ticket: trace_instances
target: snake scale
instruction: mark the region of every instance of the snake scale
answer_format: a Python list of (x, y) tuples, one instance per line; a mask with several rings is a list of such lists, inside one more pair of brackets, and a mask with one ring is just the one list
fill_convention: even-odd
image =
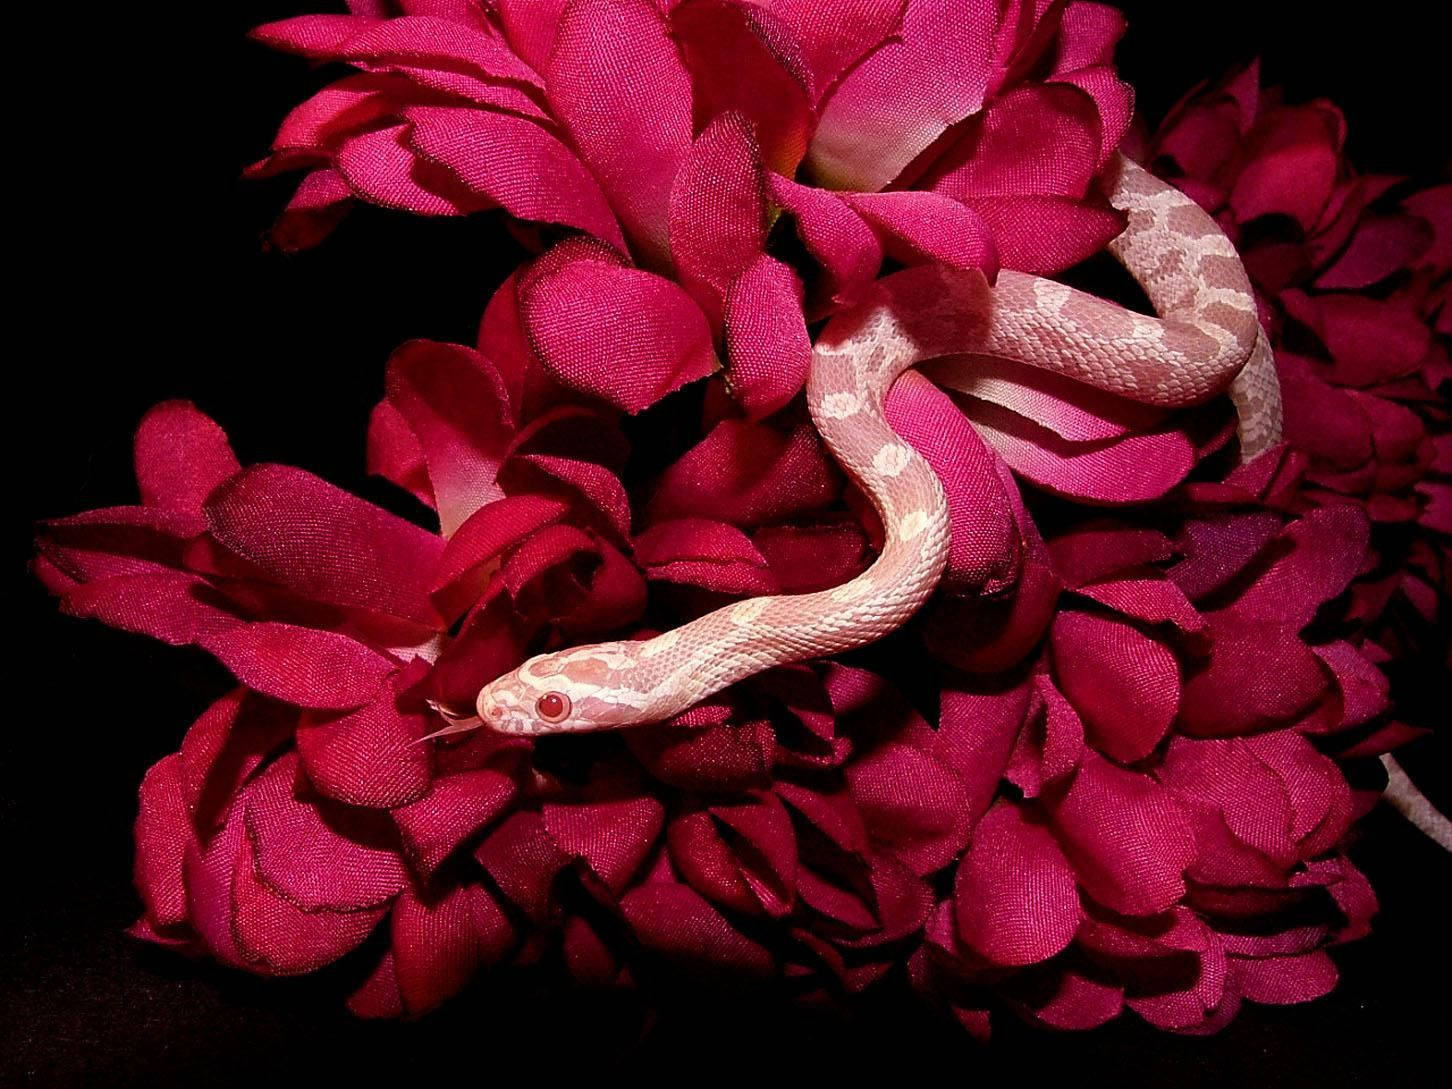
[(747, 677), (781, 664), (837, 653), (878, 639), (902, 624), (932, 593), (945, 567), (949, 538), (948, 504), (932, 468), (885, 422), (884, 405), (889, 387), (904, 370), (926, 360), (968, 354), (994, 356), (1040, 367), (1126, 398), (1166, 408), (1186, 407), (1228, 391), (1238, 413), (1242, 457), (1251, 458), (1280, 439), (1279, 391), (1269, 347), (1260, 326), (1249, 280), (1230, 240), (1194, 201), (1121, 156), (1105, 176), (1109, 199), (1129, 220), (1109, 250), (1142, 287), (1158, 317), (1140, 314), (1049, 279), (1004, 270), (991, 287), (980, 273), (921, 266), (882, 279), (864, 301), (832, 318), (816, 341), (807, 386), (809, 411), (828, 449), (876, 506), (885, 530), (884, 547), (866, 571), (838, 587), (813, 593), (756, 597), (733, 603), (652, 638), (585, 645), (536, 656), (484, 687), (477, 698), (477, 718), (459, 719), (442, 734), (484, 725), (505, 733), (532, 736), (619, 728), (664, 720)]

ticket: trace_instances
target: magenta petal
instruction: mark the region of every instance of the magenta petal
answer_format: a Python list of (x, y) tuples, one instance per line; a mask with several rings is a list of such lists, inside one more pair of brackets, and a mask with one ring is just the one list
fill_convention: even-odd
[(664, 473), (651, 499), (649, 514), (652, 521), (689, 515), (714, 518), (740, 525), (754, 525), (779, 521), (818, 510), (832, 501), (840, 490), (840, 481), (813, 429), (803, 423), (786, 434), (767, 424), (726, 418)]
[(325, 801), (302, 801), (296, 795), (297, 759), (289, 755), (277, 760), (256, 781), (246, 797), (246, 830), (256, 856), (257, 877), (303, 910), (311, 912), (352, 912), (385, 904), (403, 888), (407, 880), (406, 868), (390, 844), (387, 816), (354, 810)]
[(621, 892), (641, 865), (662, 830), (665, 809), (654, 797), (641, 797), (610, 798), (576, 804), (545, 804), (540, 811), (544, 827), (563, 852), (581, 860), (615, 893)]
[(412, 802), (428, 791), (431, 774), (430, 750), (417, 742), (429, 729), (429, 718), (422, 709), (405, 712), (399, 708), (392, 687), (384, 687), (370, 704), (340, 716), (306, 715), (298, 725), (296, 743), (305, 773), (321, 794), (355, 806), (392, 807)]
[(155, 927), (173, 927), (186, 923), (188, 918), (183, 869), (187, 849), (194, 836), (184, 795), (181, 754), (173, 754), (152, 765), (141, 783), (139, 809), (134, 828), (136, 851), (133, 871), (136, 887), (145, 905), (146, 919)]
[(972, 812), (964, 781), (938, 758), (905, 744), (890, 742), (853, 761), (846, 769), (847, 783), (874, 843), (888, 851), (916, 875), (926, 875), (944, 867), (963, 850), (972, 827)]
[(977, 212), (953, 198), (938, 193), (918, 191), (896, 191), (884, 193), (863, 193), (846, 195), (844, 199), (880, 233), (889, 254), (907, 262), (929, 261), (964, 269), (980, 269), (991, 278), (998, 272), (999, 258), (992, 231)]
[(1047, 828), (1028, 821), (1017, 806), (999, 802), (975, 826), (971, 844), (956, 874), (954, 898), (959, 931), (964, 941), (996, 964), (1025, 965), (1042, 961), (1062, 950), (1073, 939), (1082, 914), (1073, 870)]
[(1231, 193), (1230, 202), (1238, 220), (1245, 222), (1265, 214), (1278, 213), (1292, 217), (1308, 232), (1316, 225), (1329, 199), (1338, 167), (1338, 150), (1324, 111), (1316, 106), (1284, 108), (1278, 112), (1276, 123), (1261, 130), (1243, 153), (1247, 158)]
[(258, 878), (245, 856), (232, 870), (230, 889), (234, 914), (230, 927), (238, 952), (253, 970), (279, 975), (295, 975), (315, 971), (359, 947), (386, 913), (385, 907), (348, 911), (306, 911), (280, 896)]
[(370, 701), (396, 669), (396, 663), (362, 643), (340, 633), (274, 622), (258, 622), (238, 625), (198, 638), (198, 644), (215, 656), (249, 689), (301, 707), (346, 709), (360, 706)]
[(1048, 428), (992, 403), (975, 402), (967, 410), (983, 436), (1013, 469), (1040, 486), (1064, 496), (1110, 503), (1132, 503), (1158, 498), (1180, 482), (1193, 466), (1194, 448), (1187, 435), (1179, 429), (1130, 435), (1122, 439), (1088, 443), (1068, 443)]
[(1309, 623), (1321, 605), (1342, 592), (1363, 565), (1370, 530), (1365, 516), (1358, 508), (1346, 504), (1312, 509), (1290, 526), (1279, 538), (1282, 550), (1259, 577), (1235, 601), (1231, 610), (1243, 619), (1279, 623), (1297, 629)]
[(238, 472), (240, 467), (224, 433), (216, 423), (185, 401), (167, 401), (153, 407), (141, 421), (135, 437), (134, 452), (136, 475), (143, 503), (147, 505), (198, 511), (210, 492)]
[(1169, 792), (1148, 777), (1119, 768), (1088, 750), (1066, 793), (1050, 806), (1055, 836), (1073, 864), (1084, 891), (1104, 906), (1125, 915), (1149, 915), (1168, 909), (1185, 894), (1184, 871), (1194, 857), (1195, 842), (1185, 811)]
[(433, 216), (455, 215), (488, 207), (489, 202), (470, 191), (452, 172), (423, 158), (408, 143), (409, 125), (400, 122), (384, 128), (369, 130), (349, 138), (339, 147), (334, 157), (334, 167), (355, 194), (384, 207)]
[(439, 563), (431, 598), (442, 614), (451, 619), (465, 611), (483, 596), (484, 587), (505, 552), (536, 531), (559, 520), (568, 512), (570, 505), (565, 499), (548, 496), (524, 494), (502, 498), (480, 508), (452, 534)]
[(1321, 997), (1334, 987), (1339, 974), (1334, 962), (1323, 949), (1299, 955), (1259, 959), (1233, 958), (1236, 980), (1245, 997), (1253, 1001), (1268, 1004), (1293, 1004)]
[(765, 977), (772, 971), (773, 959), (769, 951), (737, 930), (706, 900), (684, 885), (664, 882), (648, 882), (625, 894), (620, 905), (626, 919), (646, 947), (666, 954), (673, 963), (691, 967), (698, 971), (724, 971)]
[(980, 217), (995, 241), (1001, 267), (1044, 276), (1054, 275), (1096, 254), (1123, 231), (1126, 222), (1125, 215), (1094, 198), (1084, 199), (1050, 195), (966, 197), (963, 202)]
[(718, 592), (736, 595), (771, 594), (778, 589), (767, 568), (766, 561), (744, 532), (728, 524), (700, 518), (683, 518), (658, 523), (637, 537), (634, 548), (636, 561), (644, 567), (648, 578), (690, 584)]
[(1330, 684), (1327, 670), (1291, 625), (1269, 621), (1259, 622), (1232, 615), (1211, 617), (1210, 630), (1213, 639), (1209, 663), (1188, 673), (1179, 725), (1185, 732), (1199, 736), (1217, 736), (1246, 733), (1294, 720), (1319, 700)]
[(506, 113), (487, 109), (413, 106), (403, 113), (411, 127), (407, 140), (420, 154), (452, 172), (464, 187), (522, 219), (575, 227), (624, 251), (625, 238), (598, 183), (573, 152), (540, 124)]
[(400, 997), (408, 1013), (416, 1015), (434, 1008), (461, 990), (480, 966), (500, 958), (512, 943), (513, 929), (488, 892), (477, 884), (463, 885), (424, 901), (409, 888), (399, 897), (391, 916), (392, 954)]
[(485, 768), (436, 778), (426, 796), (408, 805), (393, 810), (392, 817), (398, 825), (404, 849), (415, 867), (425, 876), (430, 876), (449, 855), (501, 813), (515, 795), (515, 784), (500, 772)]
[(811, 124), (811, 75), (790, 31), (763, 5), (734, 3), (730, 0), (686, 0), (670, 9), (672, 33), (679, 46), (692, 77), (695, 114), (698, 119), (714, 117), (731, 110), (748, 119), (761, 141), (769, 167), (783, 174), (793, 173), (805, 153)]
[(900, 30), (907, 0), (861, 0), (854, 4), (848, 18), (842, 11), (807, 0), (763, 0), (761, 6), (774, 13), (788, 29), (793, 39), (800, 44), (801, 52), (812, 76), (812, 85), (818, 98), (827, 92), (841, 75), (865, 55), (883, 44)]
[(797, 183), (774, 173), (770, 178), (772, 200), (795, 217), (799, 236), (810, 253), (822, 266), (829, 280), (831, 297), (837, 303), (847, 305), (857, 300), (873, 280), (883, 260), (883, 247), (871, 227), (843, 198), (834, 193)]
[(1178, 660), (1168, 646), (1118, 618), (1065, 609), (1058, 614), (1051, 629), (1055, 680), (1083, 719), (1090, 742), (1116, 760), (1130, 764), (1150, 754), (1164, 736), (1180, 705), (1181, 690)]
[(740, 114), (729, 113), (716, 117), (696, 139), (675, 180), (670, 197), (670, 244), (679, 278), (714, 322), (719, 322), (726, 294), (732, 284), (761, 254), (767, 231), (763, 172), (756, 137), (749, 121)]
[(917, 0), (908, 5), (900, 33), (866, 56), (846, 74), (823, 106), (807, 161), (812, 172), (831, 188), (871, 192), (885, 188), (950, 126), (980, 111), (994, 81), (1000, 77), (999, 38), (1014, 22), (998, 5), (965, 7), (950, 0)]
[(301, 470), (277, 465), (262, 465), (244, 471), (212, 496), (205, 510), (216, 540), (298, 594), (331, 604), (389, 614), (427, 627), (440, 623), (428, 596), (428, 578), (444, 547), (442, 539)]
[(413, 495), (426, 506), (435, 507), (435, 501), (429, 479), (427, 465), (422, 446), (401, 413), (386, 398), (377, 404), (370, 415), (367, 440), (367, 472), (380, 476)]
[(578, 0), (563, 11), (546, 71), (546, 88), (553, 110), (564, 122), (588, 167), (599, 181), (643, 261), (662, 269), (670, 267), (668, 216), (670, 190), (692, 140), (691, 82), (662, 14), (647, 0)]
[(495, 479), (514, 432), (508, 396), (501, 377), (489, 361), (469, 348), (416, 339), (401, 346), (390, 356), (386, 376), (387, 397), (417, 438), (426, 461), (431, 489), (440, 518), (442, 534), (448, 538), (473, 512), (503, 495)]
[(717, 365), (707, 320), (693, 300), (675, 283), (650, 273), (620, 266), (619, 259), (586, 244), (564, 243), (537, 262), (520, 284), (520, 305), (529, 337), (544, 364), (565, 384), (636, 413), (682, 385), (712, 373)]
[(997, 459), (949, 397), (924, 376), (909, 371), (895, 382), (886, 401), (886, 417), (890, 426), (930, 463), (947, 495), (950, 524), (950, 547), (944, 587), (951, 590), (999, 588), (1016, 576), (1021, 559), (1020, 544), (1010, 503), (997, 469)]
[(733, 282), (726, 297), (725, 335), (731, 391), (752, 419), (764, 417), (785, 406), (805, 385), (813, 352), (802, 308), (802, 287), (791, 268), (763, 254)]
[(923, 181), (925, 186), (956, 198), (1033, 195), (1082, 197), (1087, 191), (1097, 169), (1100, 156), (1100, 121), (1093, 97), (1078, 88), (1065, 83), (1032, 83), (1019, 86), (994, 99), (984, 110), (972, 136), (947, 153)]

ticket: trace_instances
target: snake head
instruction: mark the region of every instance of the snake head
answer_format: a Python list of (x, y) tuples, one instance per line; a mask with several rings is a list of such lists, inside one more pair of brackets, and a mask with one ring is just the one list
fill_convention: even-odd
[(628, 686), (636, 656), (631, 643), (607, 643), (536, 656), (485, 686), (476, 699), (477, 714), (486, 727), (506, 734), (532, 736), (610, 729), (648, 721), (645, 698)]

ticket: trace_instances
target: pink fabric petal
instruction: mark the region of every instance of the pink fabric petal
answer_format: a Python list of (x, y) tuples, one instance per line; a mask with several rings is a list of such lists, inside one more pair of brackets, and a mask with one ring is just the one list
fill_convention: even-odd
[(538, 530), (559, 520), (568, 512), (570, 504), (563, 498), (526, 494), (505, 497), (480, 508), (461, 525), (449, 540), (435, 574), (431, 599), (444, 617), (453, 617), (464, 611), (481, 598), (486, 584), (506, 551)]
[(498, 816), (515, 796), (516, 786), (507, 776), (495, 770), (484, 768), (435, 778), (427, 795), (412, 803), (392, 810), (392, 817), (398, 826), (404, 849), (413, 865), (426, 877), (430, 876), (454, 851)]
[(296, 743), (304, 771), (319, 792), (344, 803), (361, 806), (392, 807), (412, 802), (428, 791), (431, 772), (429, 748), (415, 743), (431, 729), (429, 716), (421, 709), (403, 710), (390, 686), (384, 688), (370, 704), (341, 716), (305, 715), (298, 725)]
[(1087, 750), (1078, 771), (1064, 795), (1049, 804), (1054, 833), (1075, 868), (1080, 883), (1089, 895), (1109, 909), (1128, 915), (1150, 915), (1167, 909), (1185, 895), (1184, 871), (1194, 857), (1195, 844), (1186, 813), (1169, 792), (1145, 776), (1119, 768)]
[(411, 127), (407, 142), (425, 158), (451, 171), (464, 187), (522, 219), (577, 228), (624, 251), (626, 239), (596, 179), (570, 149), (540, 124), (499, 111), (449, 107), (414, 106), (403, 112)]
[(699, 518), (684, 518), (659, 523), (638, 536), (635, 543), (635, 558), (645, 569), (647, 577), (665, 581), (686, 583), (714, 591), (736, 595), (770, 594), (776, 592), (776, 583), (769, 573), (765, 559), (744, 532), (727, 524)]
[(1082, 914), (1073, 870), (1046, 827), (1029, 821), (1016, 805), (1001, 802), (988, 811), (974, 828), (972, 843), (957, 871), (953, 895), (960, 935), (970, 946), (996, 964), (1025, 965), (1042, 961), (1062, 950), (1073, 938)]
[(135, 471), (142, 501), (146, 505), (199, 511), (210, 492), (239, 471), (240, 467), (225, 434), (216, 423), (185, 401), (168, 401), (153, 407), (140, 422), (134, 442)]
[(221, 661), (243, 685), (275, 699), (303, 707), (326, 709), (347, 709), (366, 705), (394, 673), (397, 663), (362, 643), (343, 634), (276, 622), (256, 622), (206, 634), (196, 641)]
[(889, 852), (915, 874), (926, 875), (943, 867), (961, 852), (971, 831), (973, 815), (964, 782), (939, 759), (905, 744), (888, 743), (853, 761), (846, 769), (847, 784), (874, 843)]
[(1246, 997), (1253, 1001), (1269, 1004), (1293, 1004), (1321, 997), (1334, 987), (1339, 973), (1330, 957), (1323, 949), (1300, 955), (1261, 959), (1233, 958), (1236, 982)]
[(811, 121), (811, 74), (792, 33), (765, 5), (739, 4), (723, 0), (687, 0), (670, 9), (671, 28), (692, 78), (696, 119), (711, 118), (732, 110), (749, 119), (761, 142), (769, 167), (783, 174), (793, 173), (806, 151)]
[(479, 967), (501, 959), (512, 943), (513, 928), (489, 893), (479, 885), (470, 884), (454, 888), (434, 898), (422, 899), (410, 889), (400, 897), (391, 914), (392, 953), (400, 996), (405, 1009), (414, 1016), (434, 1008), (461, 990)]
[(302, 801), (296, 796), (297, 759), (289, 754), (275, 762), (258, 778), (246, 798), (246, 830), (255, 855), (257, 879), (307, 912), (354, 912), (387, 903), (404, 887), (407, 877), (404, 865), (390, 845), (389, 823), (384, 815), (349, 809), (324, 801)]
[[(812, 173), (832, 188), (871, 192), (883, 189), (951, 125), (981, 110), (995, 77), (996, 49), (1005, 21), (997, 7), (964, 8), (947, 0), (920, 0), (907, 6), (900, 34), (873, 51), (847, 73), (823, 106), (807, 161)], [(920, 79), (924, 72), (934, 73), (934, 79)]]
[(427, 627), (439, 624), (438, 616), (427, 596), (427, 581), (444, 545), (440, 538), (303, 471), (276, 465), (262, 465), (244, 471), (212, 495), (205, 512), (215, 538), (293, 592), (327, 603), (392, 615)]
[(545, 804), (540, 811), (544, 826), (555, 842), (566, 854), (579, 859), (614, 893), (623, 891), (651, 850), (664, 825), (664, 806), (652, 796), (618, 798), (607, 797), (578, 804)]
[(1083, 719), (1088, 736), (1095, 746), (1119, 762), (1133, 763), (1153, 751), (1168, 730), (1181, 702), (1179, 663), (1168, 646), (1118, 618), (1066, 609), (1060, 612), (1053, 623), (1051, 638), (1055, 680)]
[(614, 256), (588, 245), (567, 243), (556, 247), (532, 267), (519, 286), (521, 312), (532, 344), (549, 370), (568, 386), (599, 397), (631, 412), (638, 412), (684, 384), (710, 374), (717, 366), (706, 317), (680, 286), (650, 273), (623, 267)]
[(502, 378), (488, 360), (466, 347), (416, 339), (398, 348), (390, 358), (386, 374), (387, 399), (417, 438), (423, 453), (443, 535), (449, 538), (475, 510), (503, 496), (495, 478), (514, 431), (507, 391)]
[(779, 521), (820, 509), (832, 501), (840, 491), (840, 480), (813, 429), (803, 423), (784, 433), (764, 423), (727, 419), (716, 425), (701, 441), (664, 472), (652, 496), (648, 510), (652, 522), (692, 514), (747, 526)]
[(1042, 487), (1064, 496), (1110, 503), (1135, 503), (1157, 498), (1183, 480), (1193, 463), (1195, 449), (1183, 431), (1172, 429), (1096, 443), (1069, 443), (1043, 426), (996, 405), (979, 402), (969, 408), (970, 417), (983, 436), (1014, 470)]
[(1210, 631), (1213, 640), (1209, 662), (1188, 672), (1178, 727), (1199, 737), (1246, 733), (1293, 720), (1319, 700), (1328, 687), (1328, 672), (1319, 659), (1297, 635), (1294, 628), (1273, 621), (1253, 622), (1239, 621), (1235, 616), (1211, 618)]
[(770, 415), (785, 406), (804, 388), (811, 362), (812, 348), (803, 312), (802, 286), (790, 267), (762, 254), (732, 284), (725, 299), (725, 336), (731, 391), (752, 420)]
[(948, 396), (922, 375), (909, 371), (895, 382), (886, 401), (886, 417), (893, 430), (920, 452), (933, 468), (947, 495), (951, 535), (944, 587), (951, 590), (1001, 589), (1017, 575), (1021, 559), (1019, 538), (1010, 503), (998, 473), (996, 458)]
[(1236, 600), (1232, 608), (1237, 615), (1247, 619), (1282, 623), (1297, 629), (1310, 622), (1320, 605), (1341, 593), (1363, 564), (1369, 531), (1365, 516), (1353, 506), (1337, 505), (1308, 511), (1281, 535), (1282, 551)]
[(643, 944), (668, 956), (672, 963), (689, 967), (696, 971), (723, 971), (754, 976), (766, 976), (772, 971), (773, 959), (768, 950), (739, 932), (704, 899), (684, 885), (662, 882), (649, 882), (629, 891), (621, 900), (621, 910)]
[(908, 263), (923, 261), (940, 263), (955, 268), (983, 270), (990, 278), (998, 271), (999, 257), (992, 232), (978, 213), (960, 202), (939, 193), (918, 191), (896, 191), (892, 192), (852, 194), (844, 197), (851, 207), (878, 231), (889, 254)]
[(795, 217), (798, 234), (809, 252), (822, 265), (828, 279), (830, 296), (837, 304), (850, 305), (865, 292), (875, 276), (883, 259), (882, 244), (871, 227), (845, 200), (836, 194), (797, 183), (773, 173), (769, 178), (772, 200)]
[(679, 280), (692, 294), (716, 326), (720, 323), (727, 290), (761, 254), (766, 238), (766, 215), (763, 170), (755, 132), (747, 118), (737, 112), (717, 115), (695, 140), (672, 187), (669, 212), (671, 249)]
[(671, 187), (690, 146), (692, 133), (691, 82), (662, 14), (647, 0), (578, 0), (564, 9), (545, 73), (546, 91), (556, 116), (563, 120), (584, 160), (602, 186), (643, 264), (665, 269), (670, 267), (668, 210)]
[(144, 905), (146, 919), (155, 927), (172, 927), (184, 924), (188, 916), (183, 870), (186, 851), (194, 836), (185, 802), (180, 754), (171, 754), (149, 768), (141, 784), (139, 809), (134, 828), (136, 851), (133, 872), (135, 883)]
[(1325, 112), (1316, 106), (1280, 109), (1274, 123), (1258, 131), (1243, 152), (1247, 160), (1232, 189), (1230, 202), (1238, 220), (1245, 222), (1262, 215), (1276, 213), (1291, 216), (1308, 232), (1314, 227), (1329, 199), (1336, 176), (1339, 150)]

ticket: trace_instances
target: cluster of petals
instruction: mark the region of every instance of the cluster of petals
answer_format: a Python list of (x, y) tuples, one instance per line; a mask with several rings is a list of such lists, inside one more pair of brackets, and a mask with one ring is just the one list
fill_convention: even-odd
[(1286, 439), (1307, 457), (1305, 503), (1355, 503), (1371, 518), (1375, 561), (1358, 581), (1350, 611), (1387, 659), (1422, 654), (1422, 669), (1445, 668), (1445, 627), (1452, 597), (1452, 353), (1452, 184), (1419, 187), (1403, 177), (1356, 172), (1345, 153), (1346, 122), (1338, 108), (1324, 100), (1295, 105), (1260, 84), (1256, 65), (1188, 94), (1155, 133), (1146, 149), (1157, 169), (1213, 213), (1236, 242), (1261, 299), (1263, 318), (1273, 339), (1284, 402)]
[[(1124, 225), (1093, 184), (1129, 124), (1132, 97), (1109, 63), (1123, 19), (1100, 4), (883, 0), (849, 4), (800, 0), (399, 0), (354, 0), (350, 14), (303, 16), (259, 27), (254, 36), (271, 46), (360, 70), (324, 88), (288, 115), (258, 173), (308, 171), (273, 234), (284, 248), (313, 245), (359, 200), (435, 216), (502, 208), (525, 239), (541, 247), (564, 233), (575, 237), (534, 274), (530, 305), (550, 327), (541, 348), (547, 360), (590, 371), (589, 345), (571, 331), (586, 317), (599, 341), (652, 339), (649, 349), (632, 352), (636, 379), (614, 397), (632, 412), (726, 362), (735, 396), (754, 419), (778, 410), (802, 387), (810, 354), (806, 322), (862, 295), (887, 259), (981, 270), (991, 277), (1000, 266), (1051, 274), (1093, 254)], [(672, 332), (661, 344), (634, 323), (641, 310)]]
[[(1128, 1011), (1169, 1031), (1212, 1031), (1249, 1001), (1303, 1002), (1335, 983), (1330, 946), (1365, 933), (1376, 900), (1344, 850), (1349, 825), (1375, 798), (1350, 787), (1342, 765), (1371, 760), (1399, 735), (1377, 653), (1349, 628), (1380, 510), (1300, 442), (1233, 470), (1232, 427), (1222, 404), (1167, 414), (1003, 361), (947, 358), (897, 381), (886, 404), (890, 423), (933, 465), (947, 493), (953, 538), (944, 582), (918, 618), (875, 648), (765, 671), (660, 724), (599, 736), (517, 740), (479, 731), (423, 741), (485, 684), (537, 651), (664, 630), (733, 599), (833, 587), (864, 569), (882, 540), (876, 514), (823, 448), (798, 397), (811, 349), (806, 323), (872, 290), (908, 296), (935, 269), (1057, 271), (1095, 252), (1120, 228), (1092, 181), (1127, 126), (1129, 98), (1107, 63), (1119, 18), (1098, 4), (866, 2), (847, 20), (831, 2), (418, 0), (262, 27), (265, 42), (360, 69), (294, 111), (263, 168), (309, 170), (277, 230), (286, 245), (310, 244), (356, 199), (433, 215), (501, 208), (542, 244), (490, 299), (474, 346), (412, 341), (395, 351), (368, 432), (368, 469), (397, 487), (385, 508), (285, 465), (240, 466), (220, 428), (188, 403), (163, 403), (144, 419), (135, 446), (139, 501), (42, 525), (35, 568), (68, 612), (214, 655), (237, 681), (145, 777), (136, 832), (141, 936), (265, 975), (300, 974), (352, 957), (363, 981), (347, 1001), (362, 1016), (421, 1015), (490, 965), (548, 963), (588, 986), (644, 988), (659, 970), (766, 981), (807, 999), (840, 998), (906, 978), (923, 1000), (980, 1034), (1004, 1010), (1054, 1028), (1088, 1028)], [(1306, 372), (1372, 420), (1445, 355), (1363, 382), (1333, 380), (1355, 364), (1332, 352)], [(1415, 259), (1420, 321), (1442, 321), (1431, 263), (1445, 236)], [(776, 218), (790, 218), (810, 262), (771, 255)], [(1446, 457), (1406, 484), (1378, 488), (1426, 497)], [(1391, 245), (1375, 226), (1358, 269)], [(1323, 308), (1336, 281), (1300, 293)]]

